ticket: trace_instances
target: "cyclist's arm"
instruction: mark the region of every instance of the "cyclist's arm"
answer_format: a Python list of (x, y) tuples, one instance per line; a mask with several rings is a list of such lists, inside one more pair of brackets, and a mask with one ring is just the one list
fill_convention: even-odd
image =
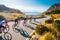
[(8, 22), (6, 20), (5, 26), (8, 26)]

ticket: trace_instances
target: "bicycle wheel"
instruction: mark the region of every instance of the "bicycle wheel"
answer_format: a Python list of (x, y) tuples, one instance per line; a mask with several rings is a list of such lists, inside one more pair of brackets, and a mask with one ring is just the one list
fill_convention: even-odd
[(9, 31), (9, 26), (5, 26), (7, 27), (4, 27), (3, 32), (5, 33)]
[(7, 40), (12, 40), (12, 35), (9, 33), (4, 33), (4, 39)]
[(14, 32), (18, 33), (18, 26), (14, 24), (13, 27), (12, 27)]

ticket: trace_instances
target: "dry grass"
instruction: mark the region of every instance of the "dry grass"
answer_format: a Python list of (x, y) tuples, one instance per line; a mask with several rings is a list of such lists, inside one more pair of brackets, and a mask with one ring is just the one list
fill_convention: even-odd
[(40, 37), (39, 38), (38, 40), (56, 40), (55, 36), (51, 33), (49, 32), (47, 33), (46, 33)]
[(1, 15), (7, 19), (8, 20), (14, 20), (18, 17), (25, 17), (26, 15), (25, 14), (15, 13), (0, 13), (0, 15)]
[[(42, 35), (40, 35), (42, 36), (37, 39), (40, 40), (56, 40), (55, 36), (56, 38), (56, 35), (59, 35), (60, 35), (60, 33), (55, 27), (53, 24), (54, 24), (54, 22), (50, 24), (45, 22), (43, 22), (43, 23), (37, 26), (35, 30), (36, 30), (35, 32), (36, 34), (35, 35), (40, 33), (38, 32), (36, 32), (38, 29), (42, 27), (42, 25), (43, 25), (49, 29), (50, 29), (54, 32), (57, 34), (55, 35), (56, 34), (50, 33), (52, 32), (47, 32)], [(52, 14), (47, 16), (51, 16), (51, 19), (55, 20), (53, 21), (60, 20), (60, 14)], [(30, 39), (32, 40), (32, 38)]]

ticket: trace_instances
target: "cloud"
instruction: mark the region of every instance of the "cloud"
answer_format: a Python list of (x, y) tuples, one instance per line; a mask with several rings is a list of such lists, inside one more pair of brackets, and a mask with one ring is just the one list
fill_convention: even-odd
[(29, 4), (25, 5), (24, 6), (24, 2), (20, 0), (21, 3), (18, 4), (16, 1), (18, 0), (1, 0), (0, 3), (1, 4), (3, 4), (7, 6), (8, 7), (9, 7), (21, 10), (23, 12), (43, 12), (47, 10), (47, 7), (43, 6), (29, 6)]
[(41, 7), (29, 6), (21, 5), (14, 4), (10, 5), (5, 5), (12, 8), (18, 9), (24, 12), (41, 12), (46, 11), (46, 7)]

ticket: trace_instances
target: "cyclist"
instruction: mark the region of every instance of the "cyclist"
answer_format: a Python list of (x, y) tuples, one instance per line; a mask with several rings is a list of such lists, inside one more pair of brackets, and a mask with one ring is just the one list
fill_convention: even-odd
[(27, 18), (24, 18), (24, 24), (26, 24), (27, 20)]
[[(7, 20), (3, 19), (2, 20), (1, 22), (0, 20), (0, 33), (3, 33), (1, 32), (2, 30), (1, 29), (5, 27), (8, 26)], [(4, 25), (5, 23), (5, 26)]]
[(30, 23), (32, 23), (32, 17), (31, 15), (29, 22)]
[(34, 21), (36, 21), (36, 18), (34, 18)]
[(15, 24), (18, 24), (18, 22), (20, 19), (20, 17), (19, 17), (15, 19)]

